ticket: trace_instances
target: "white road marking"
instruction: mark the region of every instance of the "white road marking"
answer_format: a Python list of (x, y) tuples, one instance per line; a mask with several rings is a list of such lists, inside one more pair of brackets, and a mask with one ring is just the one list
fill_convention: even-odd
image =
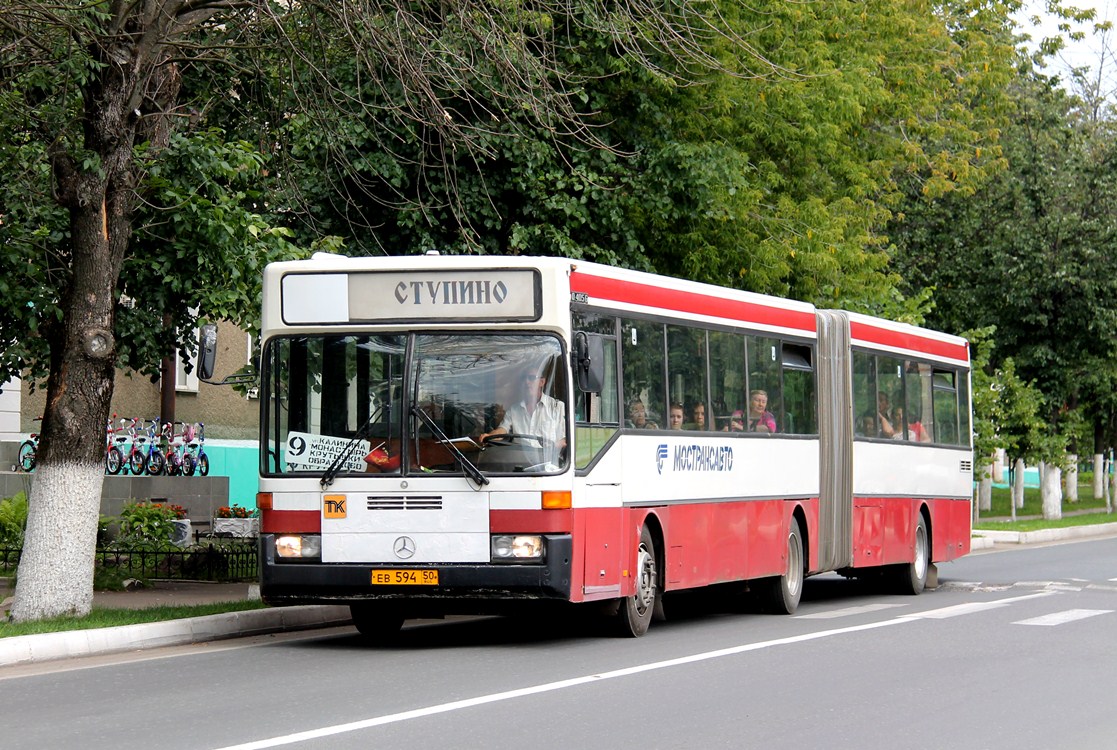
[(1022, 625), (1047, 626), (1055, 626), (1099, 615), (1111, 613), (1114, 610), (1103, 610), (1071, 609), (1042, 616), (1014, 622), (1013, 624)]
[(262, 750), (436, 715), (503, 701), (565, 689), (582, 685), (711, 660), (774, 647), (812, 641), (830, 637), (912, 623), (925, 619), (940, 619), (1004, 606), (1021, 601), (1051, 595), (1057, 592), (1043, 592), (971, 606), (962, 605), (906, 615), (883, 621), (752, 643), (661, 661), (476, 697), (340, 724), (224, 747), (216, 750)]
[(1044, 591), (1039, 593), (985, 602), (975, 602), (956, 605), (939, 609), (914, 613), (904, 616), (913, 619), (946, 619), (954, 617), (1008, 606), (1016, 602), (1049, 596), (1058, 592), (1052, 591)]
[(880, 603), (878, 604), (870, 604), (808, 614), (795, 616), (794, 619), (831, 619), (885, 610), (886, 609), (910, 606), (906, 604), (898, 604)]

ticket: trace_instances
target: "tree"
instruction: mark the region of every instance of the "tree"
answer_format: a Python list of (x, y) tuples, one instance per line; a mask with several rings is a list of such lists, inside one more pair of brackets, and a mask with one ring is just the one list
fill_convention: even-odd
[[(597, 144), (576, 104), (580, 79), (559, 65), (554, 32), (556, 18), (598, 30), (631, 64), (654, 68), (656, 59), (708, 67), (700, 40), (719, 33), (719, 21), (685, 2), (666, 9), (636, 1), (614, 8), (563, 0), (493, 4), (476, 2), (309, 0), (294, 4), (247, 0), (100, 0), (78, 5), (31, 0), (10, 0), (0, 10), (0, 145), (7, 191), (0, 255), (9, 303), (0, 315), (0, 339), (8, 343), (0, 364), (8, 375), (46, 376), (47, 400), (23, 557), (12, 613), (19, 620), (88, 612), (91, 605), (94, 543), (102, 473), (102, 438), (117, 362), (148, 371), (172, 341), (190, 348), (183, 338), (193, 320), (187, 304), (200, 300), (239, 313), (250, 303), (251, 284), (244, 279), (267, 253), (291, 251), (248, 194), (237, 195), (236, 176), (257, 168), (248, 148), (192, 133), (217, 108), (213, 102), (240, 97), (237, 73), (251, 81), (282, 80), (293, 94), (275, 122), (317, 115), (327, 135), (330, 112), (370, 108), (393, 126), (373, 139), (390, 155), (399, 138), (427, 143), (444, 164), (453, 153), (485, 153), (501, 111), (523, 112), (531, 126)], [(119, 306), (120, 294), (146, 299), (123, 272), (147, 261), (144, 249), (162, 259), (145, 270), (175, 271), (164, 293), (150, 278), (142, 284), (169, 319), (151, 338)], [(218, 275), (207, 278), (173, 259), (185, 251), (192, 260), (213, 239), (224, 248), (246, 241), (246, 266), (217, 257)], [(389, 94), (373, 103), (351, 95), (341, 69)], [(137, 231), (141, 207), (147, 199), (167, 210)], [(261, 153), (271, 152), (273, 124), (259, 128)], [(182, 218), (193, 210), (208, 214), (202, 228)], [(203, 177), (197, 191), (183, 188), (183, 174)], [(184, 157), (177, 176), (168, 170), (176, 153)], [(288, 215), (294, 204), (270, 206)]]
[(950, 331), (995, 324), (998, 344), (992, 363), (1000, 368), (1010, 356), (1023, 379), (1034, 382), (1045, 398), (1044, 416), (1053, 425), (1084, 406), (1095, 416), (1098, 437), (1113, 420), (1112, 382), (1117, 344), (1117, 279), (1103, 271), (1117, 261), (1117, 183), (1112, 176), (1117, 159), (1111, 123), (1097, 123), (1084, 116), (1080, 101), (1062, 90), (1055, 81), (1025, 67), (1011, 89), (1016, 112), (1001, 137), (1008, 168), (969, 196), (949, 195), (930, 202), (920, 195), (909, 200), (891, 230), (897, 246), (896, 267), (907, 283), (906, 290), (934, 288), (935, 309), (928, 322)]
[[(355, 70), (345, 87), (356, 101), (381, 101), (376, 109), (332, 109), (329, 129), (322, 130), (319, 117), (292, 118), (280, 137), (295, 160), (283, 173), (301, 186), (299, 212), (316, 230), (344, 236), (353, 254), (390, 253), (419, 248), (456, 252), (564, 255), (872, 312), (916, 317), (922, 296), (902, 299), (882, 230), (902, 186), (936, 195), (967, 188), (1003, 164), (995, 141), (1014, 54), (1008, 13), (1016, 4), (948, 2), (932, 6), (883, 0), (862, 5), (860, 14), (829, 4), (793, 4), (773, 1), (744, 5), (726, 2), (713, 5), (729, 32), (702, 38), (703, 50), (719, 64), (698, 71), (661, 51), (650, 67), (617, 52), (608, 35), (583, 23), (554, 23), (554, 42), (565, 65), (582, 73), (576, 89), (596, 138), (612, 148), (590, 148), (551, 128), (528, 127), (527, 115), (491, 104), (454, 109), (454, 120), (476, 130), (486, 148), (445, 159), (440, 140), (394, 130), (391, 150), (373, 150), (393, 124), (376, 116), (399, 92), (360, 82)], [(741, 55), (741, 38), (756, 54)]]

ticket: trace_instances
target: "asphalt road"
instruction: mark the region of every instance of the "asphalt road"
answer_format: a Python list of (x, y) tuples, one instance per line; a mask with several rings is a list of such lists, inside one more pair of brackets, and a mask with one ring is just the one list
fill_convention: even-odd
[(1063, 748), (1112, 750), (1117, 732), (1117, 637), (1117, 539), (1107, 539), (975, 554), (940, 568), (940, 589), (917, 597), (894, 596), (832, 575), (809, 579), (800, 611), (792, 618), (733, 611), (723, 599), (688, 597), (640, 640), (603, 637), (594, 622), (578, 620), (475, 619), (407, 626), (398, 644), (366, 644), (348, 628), (238, 640), (109, 657), (0, 669), (0, 736), (4, 748), (470, 748), (815, 748)]

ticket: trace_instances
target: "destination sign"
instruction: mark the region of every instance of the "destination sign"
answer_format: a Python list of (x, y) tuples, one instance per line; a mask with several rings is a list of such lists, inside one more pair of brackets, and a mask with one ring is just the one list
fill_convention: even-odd
[(350, 315), (352, 320), (430, 320), (435, 319), (536, 320), (540, 311), (540, 293), (537, 273), (531, 270), (472, 270), (436, 272), (394, 272), (349, 274)]
[(473, 269), (436, 271), (390, 271), (312, 274), (289, 274), (282, 279), (283, 317), (287, 324), (368, 322), (451, 321), (475, 320), (498, 321), (535, 321), (541, 316), (541, 283), (538, 271), (531, 269)]
[[(294, 470), (318, 472), (325, 471), (350, 443), (350, 439), (300, 432), (290, 432), (287, 437), (285, 459), (288, 466)], [(364, 459), (369, 451), (369, 441), (361, 440), (351, 450), (343, 466), (344, 471), (362, 472), (366, 469)]]

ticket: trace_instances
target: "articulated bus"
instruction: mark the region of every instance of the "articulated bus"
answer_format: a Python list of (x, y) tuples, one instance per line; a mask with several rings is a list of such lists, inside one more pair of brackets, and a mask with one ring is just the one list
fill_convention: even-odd
[(362, 634), (389, 637), (409, 617), (518, 612), (541, 602), (598, 606), (623, 635), (639, 636), (665, 615), (664, 594), (698, 588), (757, 597), (770, 612), (794, 613), (807, 576), (829, 571), (887, 579), (895, 590), (918, 595), (936, 564), (970, 552), (972, 475), (969, 345), (961, 338), (848, 312), (818, 309), (808, 304), (568, 259), (429, 255), (356, 259), (318, 253), (313, 259), (273, 264), (265, 270), (261, 343), (261, 595), (268, 604), (344, 603), (349, 605)]

